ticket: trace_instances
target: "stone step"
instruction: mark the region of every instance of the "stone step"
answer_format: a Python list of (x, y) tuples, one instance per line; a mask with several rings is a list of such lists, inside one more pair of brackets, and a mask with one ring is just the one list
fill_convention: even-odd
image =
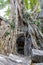
[(32, 49), (32, 60), (33, 62), (37, 62), (38, 63), (43, 62), (43, 50)]
[(43, 65), (43, 63), (32, 63), (32, 65)]

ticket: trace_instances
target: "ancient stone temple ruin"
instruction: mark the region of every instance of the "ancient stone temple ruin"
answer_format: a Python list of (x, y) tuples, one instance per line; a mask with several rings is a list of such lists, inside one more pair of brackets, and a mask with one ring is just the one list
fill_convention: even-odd
[[(17, 53), (19, 54), (22, 54), (22, 55), (28, 55), (31, 54), (31, 47), (33, 48), (33, 46), (32, 43), (34, 43), (35, 46), (37, 46), (35, 45), (35, 39), (34, 39), (35, 37), (34, 36), (35, 34), (34, 34), (35, 32), (34, 31), (32, 35), (33, 36), (33, 39), (31, 41), (31, 37), (29, 33), (29, 26), (31, 28), (31, 33), (32, 33), (32, 26), (30, 26), (28, 24), (28, 23), (23, 20), (22, 19), (18, 18), (19, 20), (17, 22), (18, 22), (17, 34), (16, 33), (14, 38), (14, 33), (16, 32), (14, 30), (11, 30), (9, 22), (0, 17), (0, 21), (3, 21), (4, 22), (4, 26), (3, 25), (1, 25), (1, 22), (0, 22), (0, 28), (2, 28), (2, 29), (0, 29), (0, 35), (1, 36), (0, 39), (4, 40), (4, 43), (3, 44), (4, 44), (4, 50), (7, 53), (8, 52), (8, 53), (15, 53), (15, 52), (12, 52), (16, 50)], [(39, 18), (40, 18), (40, 15), (39, 15)], [(16, 40), (15, 40), (15, 37), (16, 37)], [(34, 27), (34, 24), (33, 24)], [(15, 50), (14, 47), (15, 47)], [(6, 31), (8, 31), (6, 32)], [(9, 33), (11, 33), (9, 34)], [(6, 35), (6, 34), (8, 34)], [(17, 41), (15, 42), (15, 41)], [(14, 43), (16, 43), (14, 44)], [(19, 16), (18, 17), (19, 17)], [(13, 33), (13, 34), (12, 33)], [(14, 41), (15, 40), (15, 41)], [(33, 40), (33, 41), (32, 41)], [(3, 45), (2, 45), (3, 46)], [(3, 52), (3, 51), (2, 51)]]

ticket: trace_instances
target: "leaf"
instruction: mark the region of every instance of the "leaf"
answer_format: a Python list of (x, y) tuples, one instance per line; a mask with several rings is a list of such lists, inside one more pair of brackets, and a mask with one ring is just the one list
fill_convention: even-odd
[(15, 24), (16, 23), (12, 22), (10, 24), (11, 29), (14, 29), (15, 28)]
[(11, 32), (5, 32), (5, 34), (7, 37), (10, 33)]

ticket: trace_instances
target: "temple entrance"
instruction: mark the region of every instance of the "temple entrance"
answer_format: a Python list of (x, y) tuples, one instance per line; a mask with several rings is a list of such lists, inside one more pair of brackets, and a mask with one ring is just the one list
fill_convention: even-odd
[(18, 37), (16, 43), (17, 49), (17, 53), (25, 55), (24, 54), (24, 49), (25, 39), (26, 38), (22, 35)]

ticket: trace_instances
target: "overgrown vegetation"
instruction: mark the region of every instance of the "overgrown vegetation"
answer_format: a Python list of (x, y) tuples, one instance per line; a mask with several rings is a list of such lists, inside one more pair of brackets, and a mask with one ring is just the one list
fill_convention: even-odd
[[(7, 45), (8, 44), (8, 46), (10, 45), (9, 49), (12, 54), (14, 48), (14, 42), (16, 42), (16, 36), (18, 36), (16, 34), (18, 34), (17, 31), (19, 29), (17, 27), (18, 27), (18, 22), (20, 21), (21, 22), (22, 21), (23, 22), (23, 21), (26, 22), (28, 24), (28, 29), (30, 29), (28, 30), (28, 34), (29, 34), (32, 40), (32, 43), (34, 47), (39, 49), (39, 47), (38, 46), (40, 46), (39, 43), (40, 42), (40, 45), (43, 42), (43, 35), (39, 29), (40, 29), (40, 23), (42, 23), (40, 22), (40, 19), (38, 19), (38, 15), (40, 11), (40, 5), (38, 0), (22, 0), (22, 1), (17, 1), (18, 4), (18, 7), (17, 4), (15, 4), (16, 0), (15, 0), (15, 2), (13, 0), (0, 0), (0, 9), (2, 9), (5, 8), (7, 5), (8, 7), (5, 13), (6, 13), (5, 16), (7, 18), (6, 16), (8, 16), (8, 18), (10, 18), (11, 20), (8, 21), (11, 23), (9, 24), (10, 26), (8, 28), (10, 30), (10, 32), (6, 31), (2, 38), (3, 38), (4, 42)], [(14, 34), (16, 30), (16, 33), (14, 38)], [(8, 47), (7, 47), (7, 50), (6, 51), (8, 51)], [(11, 3), (13, 1), (13, 3)], [(6, 37), (4, 35), (6, 35)], [(15, 38), (15, 41), (14, 41)], [(20, 6), (20, 5), (22, 5)], [(10, 16), (12, 16), (10, 17)], [(6, 28), (7, 29), (7, 27)], [(43, 47), (41, 46), (41, 47)], [(14, 5), (13, 5), (14, 4)], [(15, 7), (16, 7), (16, 8)], [(15, 8), (15, 9), (14, 9)], [(42, 39), (41, 38), (42, 38)], [(40, 40), (40, 41), (39, 41)]]

